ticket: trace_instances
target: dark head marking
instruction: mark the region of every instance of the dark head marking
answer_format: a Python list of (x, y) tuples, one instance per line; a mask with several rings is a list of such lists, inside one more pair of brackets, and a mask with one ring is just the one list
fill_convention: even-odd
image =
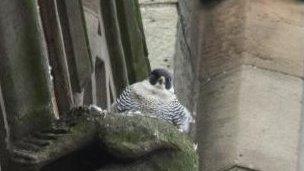
[(173, 82), (172, 76), (170, 72), (164, 69), (155, 69), (150, 73), (149, 80), (150, 84), (154, 85), (158, 82), (160, 77), (162, 76), (165, 77), (165, 87), (166, 89), (170, 89), (172, 86), (172, 80)]

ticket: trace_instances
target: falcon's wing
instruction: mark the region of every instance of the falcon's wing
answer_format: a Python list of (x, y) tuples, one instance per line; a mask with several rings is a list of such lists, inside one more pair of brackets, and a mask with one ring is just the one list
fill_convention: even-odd
[(116, 102), (112, 105), (111, 110), (111, 111), (122, 112), (132, 110), (138, 110), (139, 105), (136, 99), (136, 95), (133, 91), (131, 87), (127, 87), (122, 93), (116, 100)]
[(187, 108), (180, 104), (178, 100), (176, 98), (171, 104), (171, 113), (172, 111), (171, 115), (173, 123), (179, 127), (184, 132), (188, 133), (190, 128), (190, 123), (193, 122), (193, 119), (190, 113)]

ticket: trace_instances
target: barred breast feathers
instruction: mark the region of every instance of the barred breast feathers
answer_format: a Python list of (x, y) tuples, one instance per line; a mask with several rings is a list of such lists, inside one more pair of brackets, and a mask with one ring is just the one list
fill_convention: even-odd
[(130, 111), (138, 111), (146, 113), (144, 114), (152, 115), (156, 117), (167, 121), (177, 126), (184, 132), (189, 132), (190, 123), (192, 122), (192, 117), (189, 111), (181, 104), (180, 104), (173, 91), (159, 89), (154, 86), (150, 84), (148, 80), (144, 80), (144, 81), (133, 84), (127, 87), (112, 106), (111, 111), (119, 112)]

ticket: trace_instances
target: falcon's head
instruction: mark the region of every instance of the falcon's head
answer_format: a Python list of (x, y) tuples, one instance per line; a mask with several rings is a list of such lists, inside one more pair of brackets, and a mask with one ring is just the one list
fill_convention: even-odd
[(150, 84), (161, 89), (165, 89), (170, 90), (172, 87), (172, 83), (173, 81), (172, 76), (170, 72), (164, 69), (155, 69), (150, 73), (149, 78), (149, 80)]

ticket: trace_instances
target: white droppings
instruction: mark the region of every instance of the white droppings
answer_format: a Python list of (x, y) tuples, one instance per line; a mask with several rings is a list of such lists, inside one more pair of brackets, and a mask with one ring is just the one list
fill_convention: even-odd
[(159, 132), (156, 130), (153, 135), (156, 136), (157, 140), (159, 140)]
[(134, 113), (130, 111), (129, 111), (125, 114), (128, 116), (134, 116)]
[(181, 132), (184, 132), (182, 128), (177, 129)]
[(195, 118), (194, 120), (193, 118), (190, 123), (195, 124), (196, 122)]
[(135, 111), (134, 114), (141, 115), (143, 114), (139, 111)]
[(140, 112), (142, 111), (128, 111), (126, 114), (126, 116), (146, 116)]
[(51, 72), (52, 68), (50, 65), (48, 65), (49, 73)]
[(106, 110), (101, 109), (99, 106), (98, 106), (94, 104), (91, 104), (89, 107), (90, 110), (95, 110), (102, 113)]
[(50, 79), (53, 83), (52, 69), (52, 68), (49, 64), (48, 66), (48, 71), (50, 78)]
[(106, 110), (104, 110), (98, 106), (94, 104), (91, 104), (89, 107), (90, 110), (94, 110), (101, 114), (102, 115), (103, 113), (103, 118), (106, 118), (108, 111)]
[(198, 145), (197, 143), (193, 143), (193, 147), (195, 151), (197, 151)]

